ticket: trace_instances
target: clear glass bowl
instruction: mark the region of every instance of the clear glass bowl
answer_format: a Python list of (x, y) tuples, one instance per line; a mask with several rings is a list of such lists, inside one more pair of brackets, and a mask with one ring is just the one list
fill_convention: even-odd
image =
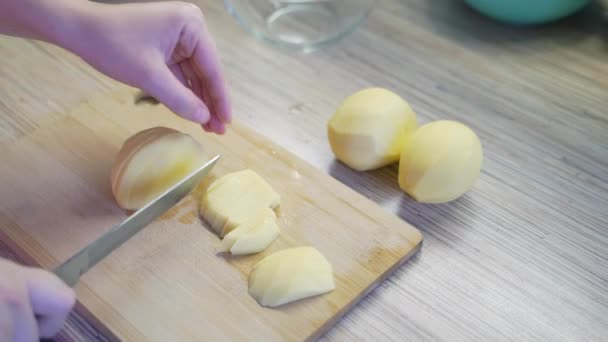
[(308, 52), (338, 40), (350, 33), (361, 23), (373, 7), (375, 0), (224, 0), (225, 6), (238, 22), (258, 38), (277, 45)]

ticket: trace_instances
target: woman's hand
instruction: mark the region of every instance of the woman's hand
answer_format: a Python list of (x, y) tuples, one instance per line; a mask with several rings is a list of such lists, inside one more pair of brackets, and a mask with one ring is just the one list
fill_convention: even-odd
[(205, 130), (222, 134), (225, 130), (225, 125), (231, 121), (231, 110), (214, 42), (206, 27), (202, 12), (194, 5), (182, 2), (165, 2), (118, 4), (103, 4), (85, 0), (0, 0), (0, 33), (42, 40), (56, 44), (73, 52), (103, 73), (119, 81), (141, 89), (161, 102), (178, 115), (201, 124)]
[(201, 124), (205, 130), (221, 134), (225, 131), (225, 125), (231, 121), (231, 111), (214, 41), (207, 30), (202, 12), (194, 4), (178, 2), (156, 2), (113, 5), (89, 3), (85, 6), (80, 6), (75, 19), (77, 30), (68, 34), (63, 39), (65, 47), (74, 52), (98, 70), (115, 79), (141, 89), (161, 102), (178, 115)]
[(41, 338), (50, 338), (60, 331), (75, 302), (74, 291), (53, 274), (43, 270), (21, 266), (7, 260), (0, 258), (0, 341), (31, 342), (37, 341)]

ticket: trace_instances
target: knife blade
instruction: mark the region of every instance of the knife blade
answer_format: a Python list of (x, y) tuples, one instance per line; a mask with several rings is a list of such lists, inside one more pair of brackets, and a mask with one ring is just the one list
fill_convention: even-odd
[(53, 272), (69, 286), (74, 286), (83, 274), (146, 226), (152, 222), (176, 204), (198, 186), (198, 185), (214, 166), (221, 155), (218, 155), (184, 178), (172, 187), (143, 207), (131, 215), (122, 222), (82, 249), (56, 268)]

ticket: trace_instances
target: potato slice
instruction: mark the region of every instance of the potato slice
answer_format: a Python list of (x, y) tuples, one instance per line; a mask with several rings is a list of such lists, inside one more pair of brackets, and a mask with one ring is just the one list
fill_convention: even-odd
[(155, 127), (140, 132), (132, 136), (125, 141), (114, 161), (111, 173), (112, 192), (119, 206), (124, 209), (133, 210), (139, 209), (158, 196), (209, 160), (201, 144), (190, 136), (170, 128), (162, 127)]
[(348, 97), (339, 107), (328, 122), (328, 137), (331, 148), (337, 159), (356, 170), (364, 171), (378, 168), (398, 161), (406, 140), (417, 127), (416, 115), (405, 100), (393, 92), (380, 88), (368, 88), (360, 91)]
[(260, 305), (268, 307), (275, 307), (301, 299), (327, 293), (335, 288), (332, 267), (323, 255), (313, 247), (296, 247), (274, 253), (266, 257), (256, 264), (249, 278), (249, 293)]
[(478, 137), (470, 128), (458, 122), (444, 120), (429, 123), (419, 128), (407, 143), (402, 152), (399, 168), (399, 186), (419, 202), (432, 203), (441, 203), (455, 200), (471, 188), (480, 174), (483, 159), (482, 146)]
[(269, 208), (265, 208), (251, 219), (240, 225), (226, 235), (222, 241), (222, 252), (229, 252), (234, 255), (242, 255), (260, 252), (267, 248), (279, 235), (279, 228), (276, 222), (276, 216), (273, 210)]
[(203, 197), (200, 211), (201, 215), (222, 238), (237, 227), (243, 224), (257, 215), (265, 208), (275, 208), (279, 206), (280, 201), (280, 197), (265, 180), (256, 173), (250, 169), (246, 169), (228, 174), (218, 179), (210, 185)]

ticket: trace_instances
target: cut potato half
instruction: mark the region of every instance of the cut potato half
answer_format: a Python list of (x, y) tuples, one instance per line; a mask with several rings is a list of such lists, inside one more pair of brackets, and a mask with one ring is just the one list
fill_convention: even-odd
[(207, 162), (208, 158), (201, 144), (190, 136), (170, 128), (162, 127), (155, 127), (140, 132), (132, 136), (125, 141), (114, 161), (111, 173), (112, 192), (118, 204), (122, 208), (130, 210), (137, 210), (144, 206), (201, 166)]
[(273, 210), (269, 208), (265, 208), (251, 219), (240, 225), (226, 235), (222, 241), (222, 252), (229, 252), (234, 255), (243, 255), (261, 252), (269, 246), (279, 235), (279, 228), (276, 222), (277, 218)]
[(244, 224), (249, 220), (260, 214), (264, 209), (269, 208), (273, 209), (279, 206), (280, 200), (280, 196), (263, 178), (250, 169), (246, 169), (225, 175), (215, 181), (209, 186), (202, 199), (200, 212), (202, 217), (210, 224), (213, 229), (221, 238), (239, 226)]
[(332, 267), (325, 257), (313, 247), (295, 247), (274, 253), (266, 257), (256, 264), (249, 278), (249, 293), (260, 305), (268, 307), (275, 307), (295, 301), (329, 292), (335, 288)]

